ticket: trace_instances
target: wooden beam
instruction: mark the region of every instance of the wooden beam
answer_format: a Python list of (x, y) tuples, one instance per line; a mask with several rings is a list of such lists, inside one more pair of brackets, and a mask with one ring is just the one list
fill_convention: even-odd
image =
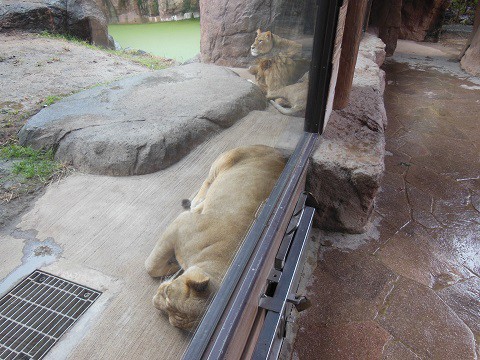
[(349, 1), (343, 37), (339, 71), (335, 91), (335, 95), (333, 107), (336, 110), (345, 108), (348, 104), (350, 92), (351, 92), (355, 68), (360, 43), (363, 33), (363, 29), (364, 17), (366, 13), (366, 9), (369, 2), (368, 0), (358, 0), (356, 1)]

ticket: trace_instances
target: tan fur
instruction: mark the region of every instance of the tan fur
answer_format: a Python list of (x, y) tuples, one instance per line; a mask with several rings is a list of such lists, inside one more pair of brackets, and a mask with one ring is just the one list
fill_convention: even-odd
[(251, 55), (258, 57), (257, 63), (248, 70), (256, 76), (256, 80), (258, 85), (269, 98), (271, 92), (294, 83), (304, 74), (308, 67), (308, 62), (302, 58), (302, 45), (294, 41), (282, 38), (268, 31), (262, 33), (259, 28), (254, 42), (251, 46)]
[(166, 312), (172, 325), (185, 329), (194, 329), (205, 311), (209, 301), (217, 290), (236, 252), (248, 230), (260, 205), (269, 195), (285, 164), (283, 157), (271, 147), (258, 145), (233, 149), (221, 155), (212, 165), (208, 177), (191, 203), (190, 210), (182, 212), (167, 228), (145, 263), (148, 272), (152, 277), (169, 276), (183, 268), (184, 274), (164, 281), (160, 286), (153, 300), (155, 307)]
[(306, 109), (306, 105), (308, 93), (308, 72), (295, 84), (289, 85), (274, 91), (271, 91), (268, 98), (273, 106), (280, 112), (285, 115), (304, 115)]

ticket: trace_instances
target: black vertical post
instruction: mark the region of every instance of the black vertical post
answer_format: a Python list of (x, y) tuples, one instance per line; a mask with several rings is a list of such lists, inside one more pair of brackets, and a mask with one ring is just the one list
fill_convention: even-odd
[(311, 66), (310, 68), (309, 85), (304, 130), (311, 133), (322, 133), (325, 119), (332, 67), (332, 61), (338, 18), (339, 10), (343, 3), (343, 0), (317, 0), (316, 19), (314, 41)]

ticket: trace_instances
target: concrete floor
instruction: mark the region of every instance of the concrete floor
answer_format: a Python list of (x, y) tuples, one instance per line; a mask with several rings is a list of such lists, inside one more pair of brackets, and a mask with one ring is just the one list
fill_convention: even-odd
[[(0, 276), (0, 294), (4, 293), (21, 279), (37, 268), (102, 291), (102, 296), (52, 350), (45, 358), (50, 360), (69, 359), (180, 359), (191, 335), (170, 325), (166, 316), (153, 307), (152, 300), (160, 281), (150, 278), (144, 268), (144, 261), (167, 225), (182, 211), (181, 200), (195, 194), (208, 172), (210, 165), (222, 151), (243, 145), (263, 144), (289, 150), (297, 141), (303, 129), (303, 119), (284, 116), (272, 111), (254, 111), (231, 127), (198, 147), (178, 163), (165, 170), (144, 176), (120, 177), (97, 176), (78, 173), (50, 186), (29, 211), (11, 228), (0, 231)], [(39, 257), (38, 246), (44, 250)]]
[(385, 100), (388, 119), (386, 134), (386, 169), (381, 191), (377, 198), (374, 224), (368, 233), (363, 235), (321, 234), (316, 241), (320, 242), (319, 259), (308, 288), (313, 307), (302, 313), (298, 322), (299, 330), (293, 353), (293, 359), (369, 359), (433, 359), (458, 360), (477, 359), (480, 354), (480, 198), (480, 78), (468, 78), (450, 58), (456, 51), (446, 51), (438, 44), (431, 45), (400, 42), (395, 56), (386, 62), (387, 82)]

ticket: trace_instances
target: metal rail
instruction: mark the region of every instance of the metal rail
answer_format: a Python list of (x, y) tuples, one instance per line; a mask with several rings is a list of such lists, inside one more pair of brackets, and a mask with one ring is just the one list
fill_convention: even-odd
[(309, 301), (303, 296), (298, 296), (296, 292), (302, 268), (306, 255), (307, 244), (315, 210), (311, 207), (307, 207), (302, 210), (293, 239), (290, 244), (290, 246), (285, 264), (282, 270), (273, 269), (274, 275), (269, 279), (270, 285), (274, 287), (273, 294), (265, 294), (260, 300), (259, 306), (264, 309), (268, 310), (253, 354), (251, 358), (255, 360), (276, 359), (279, 355), (285, 334), (289, 304), (296, 306), (301, 306)]

